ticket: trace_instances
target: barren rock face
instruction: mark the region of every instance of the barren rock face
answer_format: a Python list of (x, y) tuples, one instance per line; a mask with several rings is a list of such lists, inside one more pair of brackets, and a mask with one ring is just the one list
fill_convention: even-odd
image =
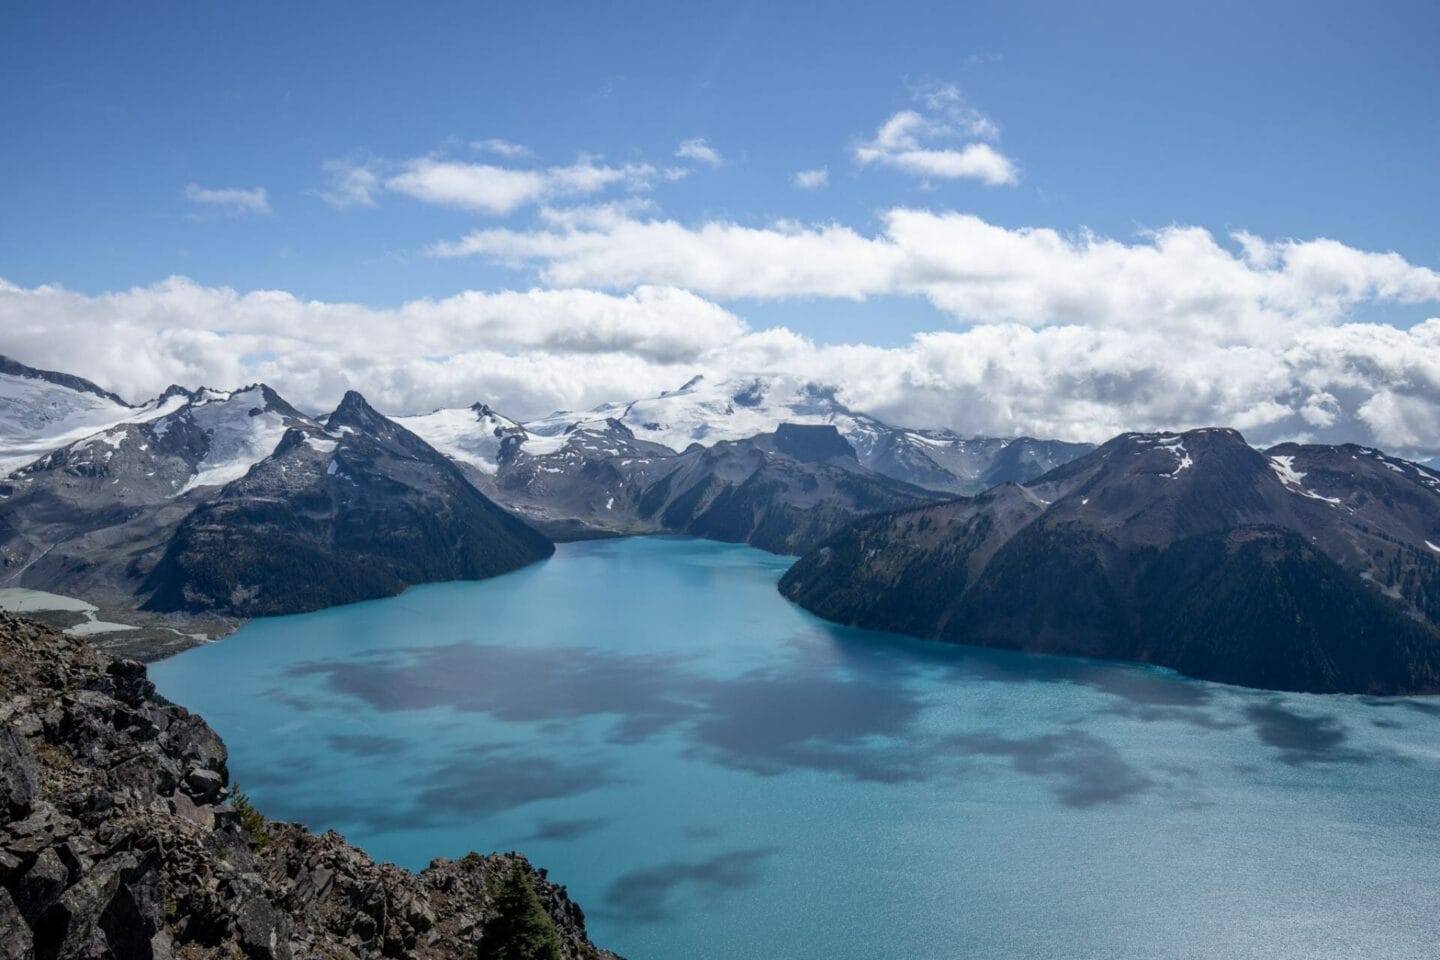
[(588, 942), (582, 910), (517, 854), (469, 856), (457, 861), (438, 860), (418, 874), (375, 862), (332, 832), (317, 837), (300, 826), (243, 816), (227, 802), (225, 745), (200, 718), (157, 697), (140, 663), (107, 660), (86, 642), (19, 618), (0, 616), (0, 958), (156, 958), (218, 956), (283, 960), (313, 957), (473, 957), (497, 918), (493, 892), (502, 877), (519, 865), (530, 879), (568, 959), (614, 957)]

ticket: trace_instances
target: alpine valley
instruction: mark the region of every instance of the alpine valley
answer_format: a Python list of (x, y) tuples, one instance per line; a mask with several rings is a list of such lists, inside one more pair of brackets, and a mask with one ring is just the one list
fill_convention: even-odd
[(1261, 452), (1229, 428), (1119, 436), (1099, 447), (1024, 437), (999, 439), (893, 426), (843, 405), (828, 387), (769, 374), (714, 383), (698, 376), (671, 393), (521, 422), (483, 405), (391, 418), (350, 391), (332, 412), (302, 413), (263, 383), (231, 391), (176, 386), (138, 407), (77, 376), (36, 370), (9, 359), (0, 364), (1, 444), (11, 471), (0, 486), (0, 584), (22, 608), (44, 612), (49, 621), (141, 658), (171, 652), (257, 616), (295, 613), (397, 594), (413, 584), (492, 577), (549, 557), (556, 541), (674, 532), (802, 557), (779, 583), (782, 594), (821, 616), (847, 624), (961, 643), (1155, 663), (1200, 678), (1273, 689), (1388, 694), (1440, 692), (1440, 474), (1362, 446), (1283, 444)]
[(263, 383), (231, 391), (173, 386), (155, 400), (134, 407), (89, 381), (4, 360), (0, 370), (0, 447), (8, 474), (0, 484), (0, 587), (18, 590), (16, 603), (124, 652), (148, 658), (230, 630), (248, 617), (299, 612), (394, 594), (416, 583), (489, 577), (547, 557), (555, 540), (661, 532), (686, 533), (795, 555), (859, 516), (935, 503), (1000, 482), (1030, 480), (1090, 447), (1054, 441), (960, 437), (948, 432), (897, 428), (848, 410), (823, 387), (766, 376), (714, 384), (697, 377), (672, 394), (520, 423), (482, 405), (388, 419), (353, 391), (330, 413), (304, 414)]

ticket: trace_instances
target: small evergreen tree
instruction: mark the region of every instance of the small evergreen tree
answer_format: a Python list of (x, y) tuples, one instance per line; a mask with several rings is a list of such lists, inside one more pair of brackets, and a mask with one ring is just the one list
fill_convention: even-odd
[(240, 825), (257, 846), (263, 846), (269, 841), (264, 829), (267, 820), (252, 803), (247, 794), (241, 791), (238, 784), (232, 784), (230, 792), (230, 804), (238, 815)]
[(486, 925), (477, 960), (562, 960), (558, 935), (553, 922), (544, 909), (527, 873), (517, 862), (501, 880), (495, 898), (496, 916)]

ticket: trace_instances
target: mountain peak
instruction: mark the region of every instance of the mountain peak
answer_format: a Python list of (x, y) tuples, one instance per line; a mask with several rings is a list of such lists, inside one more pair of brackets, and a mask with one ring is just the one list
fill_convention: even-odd
[(195, 399), (198, 393), (182, 386), (172, 383), (158, 396), (157, 401), (162, 403), (166, 400), (177, 396), (186, 398), (186, 400), (191, 400)]
[(385, 418), (368, 403), (360, 392), (353, 390), (347, 390), (340, 403), (326, 419), (326, 426), (333, 429), (338, 426), (347, 426), (366, 431), (371, 430), (385, 422)]

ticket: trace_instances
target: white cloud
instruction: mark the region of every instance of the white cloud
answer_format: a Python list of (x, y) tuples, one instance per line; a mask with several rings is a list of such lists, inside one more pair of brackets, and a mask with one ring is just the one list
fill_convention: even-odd
[(527, 146), (498, 138), (490, 138), (472, 142), (470, 147), (478, 152), (488, 153), (508, 159), (523, 159), (533, 156), (533, 151)]
[(560, 198), (593, 194), (615, 185), (623, 185), (631, 189), (645, 189), (657, 172), (649, 164), (606, 165), (592, 158), (582, 156), (575, 164), (533, 169), (510, 168), (487, 164), (472, 164), (428, 158), (417, 158), (406, 163), (401, 172), (385, 180), (385, 188), (432, 204), (465, 208), (495, 214), (507, 214), (522, 206)]
[[(324, 410), (348, 388), (360, 389), (383, 409), (399, 414), (483, 400), (520, 418), (670, 390), (696, 373), (719, 376), (768, 371), (833, 385), (847, 404), (901, 424), (951, 427), (962, 432), (1101, 440), (1122, 430), (1232, 424), (1261, 444), (1289, 438), (1364, 442), (1410, 456), (1440, 455), (1440, 317), (1403, 329), (1380, 323), (1329, 322), (1329, 305), (1292, 312), (1282, 325), (1261, 322), (1214, 335), (1227, 324), (1115, 322), (1106, 318), (1039, 325), (997, 320), (962, 329), (923, 333), (902, 346), (819, 345), (782, 327), (756, 330), (714, 303), (673, 287), (648, 286), (620, 295), (568, 289), (466, 293), (443, 300), (417, 300), (389, 309), (304, 300), (280, 291), (237, 292), (176, 278), (151, 286), (92, 297), (52, 286), (25, 288), (0, 281), (0, 351), (31, 364), (79, 373), (134, 399), (155, 394), (170, 382), (227, 386), (264, 379), (305, 409)], [(1369, 266), (1330, 269), (1318, 287), (1440, 297), (1431, 277), (1409, 275), (1384, 255), (1330, 252), (1333, 258)], [(1288, 279), (1280, 266), (1279, 299), (1316, 284), (1312, 277)], [(1278, 263), (1288, 263), (1289, 247), (1280, 245)]]
[(895, 113), (881, 124), (873, 138), (854, 146), (853, 155), (862, 166), (885, 165), (925, 179), (975, 179), (992, 186), (1017, 184), (1019, 180), (1019, 170), (1015, 163), (988, 142), (999, 138), (998, 126), (986, 115), (970, 106), (953, 85), (923, 87), (914, 94), (922, 109), (907, 109)]
[(793, 180), (796, 186), (805, 190), (819, 190), (828, 186), (829, 180), (828, 168), (823, 166), (819, 168), (799, 171), (793, 175)]
[(1212, 337), (1245, 339), (1267, 330), (1273, 339), (1291, 335), (1298, 325), (1339, 322), (1355, 306), (1372, 301), (1415, 303), (1440, 301), (1440, 272), (1410, 264), (1397, 254), (1364, 252), (1328, 239), (1269, 241), (1241, 234), (1238, 252), (1199, 227), (1171, 226), (1127, 243), (1084, 232), (1072, 237), (1047, 228), (1004, 229), (972, 215), (901, 208), (882, 214), (883, 229), (869, 237), (845, 225), (780, 222), (762, 228), (715, 220), (691, 227), (672, 220), (643, 219), (622, 208), (611, 206), (549, 213), (547, 227), (531, 230), (485, 229), (433, 249), (438, 256), (480, 255), (514, 266), (534, 265), (552, 286), (624, 289), (643, 283), (676, 286), (722, 300), (826, 297), (859, 300), (878, 295), (921, 296), (958, 320), (971, 323), (1016, 323), (1032, 326), (1083, 324), (1138, 330), (1197, 331)]
[(229, 215), (235, 216), (246, 215), (267, 215), (271, 213), (267, 190), (261, 187), (247, 189), (239, 188), (206, 188), (192, 182), (186, 186), (184, 193), (186, 198), (193, 203), (218, 209)]
[(703, 138), (696, 137), (682, 141), (676, 151), (675, 156), (681, 159), (687, 159), (713, 166), (721, 166), (726, 162), (724, 157)]
[(332, 160), (324, 163), (323, 168), (329, 181), (328, 188), (319, 192), (320, 198), (336, 209), (346, 209), (356, 207), (375, 207), (375, 196), (381, 188), (380, 177), (371, 165), (342, 160)]

